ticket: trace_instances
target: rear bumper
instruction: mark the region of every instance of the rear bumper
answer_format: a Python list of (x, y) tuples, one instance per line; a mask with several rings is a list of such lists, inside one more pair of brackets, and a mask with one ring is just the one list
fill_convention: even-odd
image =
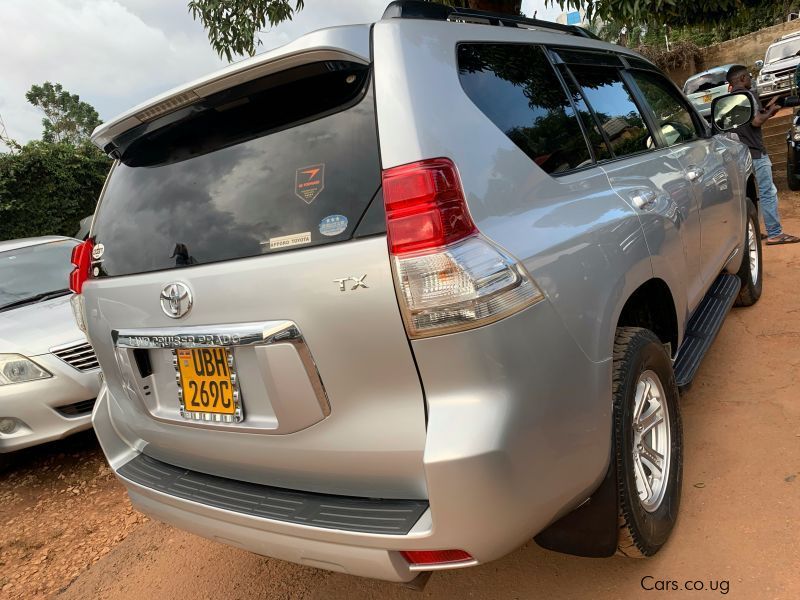
[[(54, 356), (49, 354), (33, 357), (34, 361), (54, 376), (43, 380), (0, 386), (0, 417), (10, 417), (18, 420), (17, 428), (9, 434), (0, 434), (0, 454), (60, 439), (77, 432), (91, 428), (91, 411), (63, 410), (67, 407), (96, 398), (100, 387), (99, 370), (83, 373), (67, 365)], [(82, 405), (78, 405), (81, 410), (86, 408)]]
[(588, 497), (602, 479), (607, 467), (610, 449), (610, 360), (594, 364), (581, 352), (548, 302), (543, 302), (507, 319), (469, 332), (415, 341), (412, 345), (419, 364), (428, 404), (428, 425), (423, 463), (429, 506), (406, 533), (389, 534), (311, 526), (263, 516), (234, 505), (231, 510), (212, 503), (168, 493), (125, 477), (125, 466), (148, 450), (115, 415), (123, 414), (117, 400), (104, 385), (93, 415), (94, 427), (109, 462), (126, 487), (135, 506), (149, 515), (194, 533), (260, 554), (320, 568), (391, 581), (411, 581), (422, 568), (409, 566), (399, 551), (459, 549), (468, 552), (476, 560), (444, 565), (436, 568), (458, 568), (491, 561), (511, 552)]

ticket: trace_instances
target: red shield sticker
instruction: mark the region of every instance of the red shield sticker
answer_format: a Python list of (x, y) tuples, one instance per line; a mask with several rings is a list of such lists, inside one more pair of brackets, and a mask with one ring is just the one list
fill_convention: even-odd
[(295, 194), (305, 202), (309, 204), (314, 201), (324, 188), (324, 174), (325, 164), (316, 164), (303, 167), (296, 170)]

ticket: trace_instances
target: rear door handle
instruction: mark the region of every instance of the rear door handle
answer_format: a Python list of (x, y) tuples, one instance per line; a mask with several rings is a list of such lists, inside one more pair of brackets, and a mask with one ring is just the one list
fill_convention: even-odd
[(653, 206), (656, 202), (658, 196), (654, 190), (648, 189), (641, 189), (630, 192), (629, 196), (634, 207), (640, 210), (645, 210)]
[(705, 173), (704, 169), (697, 167), (690, 167), (686, 174), (687, 179), (692, 182), (696, 181), (702, 177)]

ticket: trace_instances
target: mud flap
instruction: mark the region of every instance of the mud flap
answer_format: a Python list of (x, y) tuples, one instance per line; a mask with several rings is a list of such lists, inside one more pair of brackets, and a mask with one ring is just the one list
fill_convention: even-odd
[[(618, 540), (618, 496), (616, 470), (616, 461), (612, 459), (603, 481), (588, 500), (538, 534), (534, 539), (539, 546), (549, 550), (584, 557), (600, 558), (613, 556), (617, 550)], [(612, 457), (616, 455), (612, 448)]]

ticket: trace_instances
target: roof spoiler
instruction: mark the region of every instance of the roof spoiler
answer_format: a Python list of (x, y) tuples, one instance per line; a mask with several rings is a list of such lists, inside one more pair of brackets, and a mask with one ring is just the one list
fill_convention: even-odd
[(230, 65), (223, 69), (160, 95), (137, 106), (117, 117), (98, 126), (91, 135), (92, 142), (106, 153), (116, 158), (116, 140), (130, 131), (194, 104), (211, 95), (273, 73), (313, 62), (347, 60), (366, 64), (370, 62), (369, 25), (356, 25), (324, 29), (305, 35), (291, 43), (268, 52)]

